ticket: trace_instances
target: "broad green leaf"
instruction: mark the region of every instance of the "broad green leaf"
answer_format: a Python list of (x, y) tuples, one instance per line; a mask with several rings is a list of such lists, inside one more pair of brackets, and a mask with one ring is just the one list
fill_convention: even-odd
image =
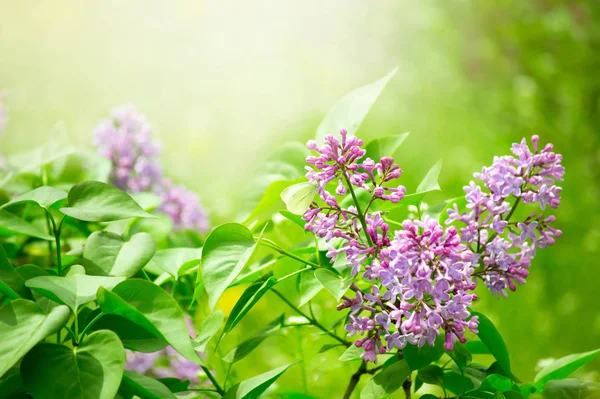
[(168, 273), (176, 279), (180, 277), (186, 271), (200, 263), (200, 260), (202, 256), (202, 248), (170, 248), (157, 251), (151, 261), (152, 264)]
[(203, 321), (198, 334), (194, 342), (194, 346), (195, 350), (200, 352), (204, 352), (208, 343), (214, 336), (218, 332), (222, 325), (224, 320), (224, 314), (222, 310), (217, 310), (212, 313), (205, 319)]
[(128, 395), (132, 395), (144, 399), (176, 399), (176, 396), (161, 382), (149, 377), (128, 370), (124, 370), (123, 377), (118, 391)]
[(467, 377), (457, 373), (453, 372), (444, 372), (444, 381), (443, 386), (448, 390), (458, 395), (465, 393), (474, 389), (474, 385), (472, 381)]
[(466, 345), (456, 342), (453, 349), (450, 353), (449, 351), (448, 354), (459, 368), (463, 369), (472, 362), (472, 355), (465, 346)]
[(356, 345), (352, 345), (347, 348), (346, 349), (338, 359), (338, 360), (343, 361), (349, 361), (356, 360), (360, 359), (360, 356), (364, 353), (364, 349), (360, 347), (354, 346)]
[(13, 299), (22, 298), (33, 299), (30, 291), (25, 285), (25, 280), (21, 275), (11, 264), (4, 249), (0, 244), (0, 292), (8, 297)]
[(360, 399), (379, 399), (391, 394), (401, 388), (403, 383), (410, 375), (410, 369), (408, 365), (403, 359), (385, 368), (373, 377), (364, 387), (360, 394)]
[(475, 354), (491, 354), (488, 348), (482, 341), (476, 340), (474, 341), (469, 341), (465, 343), (465, 346), (470, 353)]
[(522, 393), (515, 391), (507, 391), (503, 393), (504, 398), (507, 399), (525, 399), (525, 397)]
[(292, 185), (284, 189), (281, 193), (281, 198), (284, 202), (286, 204), (287, 210), (296, 215), (302, 215), (309, 207), (318, 191), (318, 185), (314, 182), (304, 182)]
[(282, 193), (291, 186), (306, 180), (302, 177), (301, 179), (291, 180), (280, 180), (272, 182), (268, 187), (258, 203), (244, 222), (245, 225), (255, 220), (267, 219), (271, 217), (273, 213), (280, 209), (284, 206), (282, 202)]
[(397, 67), (382, 78), (374, 82), (358, 88), (352, 91), (339, 100), (324, 118), (318, 127), (316, 133), (316, 141), (322, 146), (326, 134), (337, 134), (341, 128), (345, 128), (350, 135), (355, 135), (363, 121), (387, 84), (397, 71)]
[(186, 358), (198, 364), (203, 364), (201, 359), (193, 348), (183, 312), (176, 301), (160, 287), (146, 280), (136, 279), (129, 279), (115, 286), (111, 292), (102, 288), (98, 290), (98, 303), (103, 313), (118, 315), (128, 319), (142, 327), (155, 336), (167, 342)]
[(339, 301), (349, 288), (353, 281), (353, 279), (351, 275), (346, 276), (345, 278), (336, 274), (330, 270), (323, 268), (318, 268), (314, 273), (316, 279), (322, 284), (324, 288), (328, 291)]
[(158, 337), (148, 330), (124, 317), (113, 314), (103, 314), (101, 318), (97, 320), (91, 328), (91, 331), (110, 330), (117, 334), (122, 342), (124, 347), (137, 352), (150, 353), (156, 352), (165, 348), (169, 344), (162, 337)]
[(58, 306), (54, 308), (47, 314), (44, 313), (41, 307), (34, 302), (23, 299), (16, 299), (3, 307), (0, 311), (0, 328), (2, 339), (0, 342), (0, 377), (4, 374), (38, 343), (42, 341), (48, 336), (53, 334), (58, 331), (68, 322), (70, 315), (69, 309), (65, 306)]
[(147, 213), (126, 193), (111, 185), (96, 181), (88, 181), (76, 185), (72, 187), (68, 194), (68, 203), (69, 207), (61, 208), (61, 212), (76, 219), (91, 222), (107, 222), (135, 217), (154, 217)]
[(234, 306), (228, 318), (224, 328), (223, 335), (229, 333), (242, 319), (247, 313), (260, 299), (263, 295), (277, 283), (277, 279), (267, 274), (256, 281), (246, 289)]
[(511, 373), (510, 364), (510, 360), (507, 348), (500, 334), (492, 322), (487, 317), (482, 314), (477, 312), (472, 312), (473, 316), (478, 316), (479, 323), (478, 330), (478, 337), (487, 347), (492, 355), (497, 359), (500, 365), (506, 373)]
[(116, 234), (104, 231), (96, 231), (89, 236), (85, 244), (83, 252), (83, 257), (87, 260), (86, 269), (92, 273), (97, 275), (123, 277), (131, 277), (141, 270), (152, 258), (155, 253), (156, 245), (151, 235), (147, 233), (140, 233), (133, 235), (127, 242), (120, 236)]
[(53, 205), (58, 202), (67, 198), (67, 193), (63, 190), (53, 187), (43, 186), (23, 194), (3, 205), (0, 208), (1, 209), (11, 206), (24, 203), (33, 203), (45, 209), (49, 209)]
[(80, 274), (72, 274), (64, 277), (58, 276), (39, 276), (26, 281), (26, 286), (33, 290), (58, 303), (67, 305), (75, 314), (79, 307), (87, 303), (96, 299), (96, 294), (99, 288), (111, 289), (125, 279), (118, 277), (113, 277), (91, 276)]
[(430, 191), (441, 190), (439, 185), (438, 180), (442, 165), (442, 160), (440, 160), (433, 166), (432, 166), (418, 186), (415, 193), (425, 193)]
[(306, 223), (302, 218), (300, 215), (297, 215), (290, 212), (286, 210), (282, 210), (278, 212), (287, 219), (294, 223), (304, 230), (304, 225), (305, 227)]
[(235, 385), (227, 391), (223, 397), (223, 399), (257, 399), (289, 368), (297, 363), (292, 363), (278, 368), (243, 381)]
[(429, 365), (422, 368), (418, 370), (418, 377), (425, 383), (436, 385), (443, 386), (444, 371), (441, 367), (434, 365)]
[(585, 382), (574, 379), (566, 379), (562, 380), (557, 380), (549, 381), (545, 386), (542, 395), (543, 399), (596, 399), (600, 398), (600, 384), (591, 382)]
[(0, 381), (0, 398), (7, 399), (29, 399), (30, 397), (23, 386), (22, 381), (19, 370), (16, 368), (12, 368)]
[(64, 123), (60, 122), (53, 127), (52, 131), (44, 145), (29, 151), (13, 154), (6, 159), (10, 165), (17, 169), (18, 173), (28, 172), (39, 173), (41, 167), (46, 165), (58, 159), (69, 155), (75, 152), (75, 148), (70, 142)]
[(476, 363), (472, 363), (468, 366), (462, 368), (456, 365), (453, 365), (452, 370), (468, 378), (473, 384), (474, 388), (479, 388), (483, 380), (485, 380), (488, 375), (486, 368), (482, 365)]
[(244, 225), (233, 223), (228, 223), (220, 226), (213, 230), (207, 239), (202, 250), (202, 256), (201, 273), (205, 288), (209, 297), (209, 308), (213, 311), (218, 300), (227, 287), (231, 284), (240, 273), (250, 259), (256, 247), (252, 233)]
[(134, 200), (143, 210), (147, 212), (151, 212), (155, 210), (161, 206), (162, 200), (159, 195), (148, 192), (138, 192), (131, 195)]
[(15, 215), (5, 210), (0, 210), (0, 237), (5, 236), (19, 236), (23, 235), (38, 238), (49, 241), (54, 240), (54, 237), (47, 234), (40, 230), (35, 226)]
[(416, 345), (407, 345), (402, 352), (406, 361), (411, 369), (414, 371), (422, 368), (439, 359), (444, 354), (443, 341), (442, 337), (437, 338), (433, 347), (427, 344), (427, 343), (420, 348)]
[(600, 353), (600, 349), (598, 349), (593, 351), (577, 354), (568, 355), (553, 362), (539, 371), (534, 380), (536, 387), (541, 388), (547, 382), (551, 380), (556, 380), (565, 378), (571, 375), (575, 371), (595, 358)]
[(513, 390), (513, 386), (519, 388), (508, 378), (504, 376), (496, 374), (491, 374), (484, 379), (478, 389), (484, 391), (494, 392), (498, 391), (503, 392)]
[(123, 373), (125, 361), (125, 354), (124, 349), (117, 335), (110, 331), (98, 331), (89, 335), (79, 346), (72, 349), (63, 345), (43, 343), (37, 346), (26, 355), (21, 366), (21, 373), (24, 385), (36, 399), (86, 399), (90, 398), (107, 399), (113, 399), (118, 391)]
[(365, 147), (366, 153), (365, 157), (370, 158), (376, 162), (379, 162), (380, 159), (384, 157), (393, 157), (397, 150), (409, 135), (410, 133), (406, 132), (398, 135), (388, 136), (376, 139), (369, 142)]
[(241, 360), (251, 353), (255, 349), (266, 339), (271, 336), (280, 329), (284, 321), (284, 315), (282, 315), (271, 322), (252, 337), (242, 342), (239, 346), (235, 347), (224, 356), (222, 360), (229, 363), (235, 363)]
[(300, 296), (299, 307), (303, 306), (311, 300), (324, 288), (320, 281), (315, 277), (315, 273), (306, 272), (300, 274), (298, 279), (298, 289)]

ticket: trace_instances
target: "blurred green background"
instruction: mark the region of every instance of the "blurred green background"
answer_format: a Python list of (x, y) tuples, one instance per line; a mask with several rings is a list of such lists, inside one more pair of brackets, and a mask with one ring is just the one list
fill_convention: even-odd
[[(593, 1), (510, 0), (496, 1), (349, 1), (343, 2), (304, 1), (68, 1), (0, 0), (0, 89), (8, 90), (9, 123), (0, 144), (2, 154), (28, 149), (43, 141), (57, 121), (64, 121), (75, 144), (90, 146), (93, 127), (113, 106), (134, 102), (153, 124), (155, 134), (164, 144), (163, 161), (172, 177), (198, 191), (216, 224), (236, 217), (248, 181), (261, 166), (264, 157), (289, 140), (305, 141), (313, 136), (319, 122), (336, 100), (352, 89), (379, 78), (396, 66), (400, 68), (358, 133), (365, 139), (409, 131), (413, 133), (396, 155), (404, 171), (403, 182), (411, 191), (432, 164), (444, 158), (440, 183), (444, 192), (427, 199), (432, 202), (460, 195), (473, 172), (490, 163), (493, 156), (508, 153), (511, 143), (537, 133), (563, 155), (567, 173), (561, 207), (556, 213), (564, 235), (554, 247), (538, 252), (528, 284), (503, 300), (484, 294), (476, 309), (486, 311), (497, 324), (513, 355), (514, 372), (523, 380), (532, 379), (539, 358), (557, 357), (600, 347), (600, 302), (598, 288), (600, 244), (600, 3)], [(319, 346), (309, 337), (299, 335), (292, 338), (315, 353), (304, 363), (311, 392), (320, 397), (336, 397), (353, 367), (326, 366), (326, 360), (340, 355), (316, 355)], [(247, 375), (257, 374), (260, 363), (278, 363), (280, 357), (297, 357), (297, 349), (289, 338), (272, 342), (249, 360)], [(257, 328), (279, 314), (277, 297), (267, 296), (267, 302), (253, 311)], [(581, 370), (579, 377), (600, 380), (600, 360)], [(279, 381), (302, 388), (302, 373), (298, 370)]]

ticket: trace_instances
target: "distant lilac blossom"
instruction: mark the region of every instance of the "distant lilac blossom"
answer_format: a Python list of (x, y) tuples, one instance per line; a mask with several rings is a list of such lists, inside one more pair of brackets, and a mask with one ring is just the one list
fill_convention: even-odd
[[(377, 356), (395, 348), (402, 349), (408, 344), (421, 346), (434, 344), (439, 335), (444, 334), (444, 348), (451, 352), (456, 341), (464, 343), (466, 331), (478, 332), (478, 317), (471, 315), (469, 308), (475, 300), (476, 277), (482, 278), (493, 292), (503, 292), (506, 287), (514, 289), (514, 281), (523, 283), (536, 249), (552, 244), (561, 232), (549, 226), (555, 218), (533, 214), (522, 222), (513, 222), (509, 220), (519, 202), (540, 204), (541, 208), (558, 206), (560, 188), (553, 183), (562, 180), (564, 170), (561, 165), (561, 156), (553, 153), (551, 144), (538, 152), (538, 138), (534, 136), (534, 152), (530, 151), (524, 141), (513, 146), (514, 157), (496, 157), (493, 165), (475, 176), (485, 182), (484, 190), (473, 182), (466, 188), (467, 211), (461, 213), (457, 207), (449, 211), (448, 223), (461, 222), (467, 225), (459, 231), (453, 225), (445, 228), (428, 216), (421, 220), (404, 220), (401, 230), (391, 232), (381, 213), (368, 210), (375, 201), (399, 202), (405, 195), (405, 187), (389, 185), (403, 173), (390, 157), (383, 157), (378, 163), (368, 158), (361, 162), (366, 153), (361, 140), (341, 130), (341, 140), (331, 135), (325, 136), (325, 146), (319, 147), (315, 141), (308, 141), (307, 147), (318, 154), (309, 157), (306, 177), (318, 187), (319, 200), (313, 202), (303, 216), (305, 228), (332, 245), (327, 253), (332, 263), (342, 254), (345, 258), (353, 276), (360, 274), (370, 283), (366, 291), (352, 283), (353, 298), (345, 296), (337, 310), (350, 309), (348, 335), (360, 337), (354, 344), (364, 349), (362, 360), (376, 362)], [(372, 194), (364, 212), (355, 206), (341, 207), (339, 197), (354, 196), (353, 186)]]
[(209, 230), (209, 223), (207, 215), (204, 210), (200, 207), (200, 201), (197, 195), (193, 192), (180, 185), (176, 185), (169, 181), (166, 181), (161, 188), (160, 194), (162, 201), (159, 210), (167, 214), (172, 219), (175, 229), (182, 230), (189, 229), (203, 232)]

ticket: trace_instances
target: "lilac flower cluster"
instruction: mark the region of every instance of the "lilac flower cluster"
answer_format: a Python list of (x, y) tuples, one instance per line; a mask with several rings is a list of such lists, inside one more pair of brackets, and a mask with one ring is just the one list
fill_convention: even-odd
[(475, 251), (480, 265), (475, 274), (484, 279), (487, 287), (494, 293), (506, 295), (506, 289), (516, 290), (516, 283), (524, 284), (529, 273), (528, 269), (538, 248), (544, 248), (554, 243), (556, 237), (560, 237), (562, 232), (552, 227), (556, 217), (533, 212), (522, 221), (510, 221), (520, 201), (526, 204), (538, 203), (541, 210), (559, 207), (561, 187), (555, 184), (563, 180), (564, 168), (561, 163), (562, 156), (552, 151), (553, 147), (550, 143), (540, 150), (538, 136), (532, 136), (533, 152), (528, 146), (525, 139), (511, 147), (514, 156), (495, 157), (491, 167), (484, 167), (481, 173), (475, 173), (474, 178), (483, 181), (483, 188), (472, 181), (465, 189), (468, 212), (459, 212), (457, 207), (448, 211), (449, 218), (446, 223), (463, 222), (466, 226), (460, 229), (461, 239)]
[[(401, 171), (391, 158), (382, 158), (379, 163), (364, 157), (363, 142), (341, 130), (341, 143), (335, 136), (327, 136), (323, 147), (319, 148), (313, 140), (306, 145), (319, 155), (307, 157), (307, 178), (318, 186), (319, 197), (304, 214), (305, 228), (332, 245), (326, 255), (334, 262), (338, 256), (344, 255), (355, 276), (361, 272), (371, 288), (364, 290), (353, 284), (354, 298), (344, 296), (338, 310), (350, 308), (349, 324), (345, 327), (350, 336), (360, 336), (354, 345), (364, 348), (362, 360), (375, 362), (377, 355), (396, 348), (401, 349), (408, 345), (433, 345), (440, 334), (444, 333), (444, 348), (451, 352), (456, 341), (464, 343), (466, 331), (477, 333), (478, 318), (470, 314), (469, 308), (475, 299), (476, 277), (482, 278), (493, 292), (502, 292), (506, 287), (513, 288), (513, 281), (523, 282), (536, 249), (549, 245), (562, 233), (549, 225), (555, 218), (533, 214), (522, 222), (509, 222), (518, 202), (530, 203), (537, 202), (542, 206), (558, 207), (560, 189), (553, 182), (562, 180), (563, 172), (560, 155), (553, 153), (551, 144), (538, 152), (538, 138), (534, 137), (534, 152), (530, 151), (525, 142), (513, 146), (514, 157), (496, 157), (493, 165), (475, 176), (485, 182), (486, 193), (474, 183), (465, 188), (468, 212), (460, 213), (458, 207), (449, 211), (448, 224), (459, 220), (468, 226), (459, 230), (453, 226), (445, 228), (427, 215), (423, 220), (404, 220), (401, 230), (391, 233), (380, 212), (368, 212), (375, 200), (385, 200), (396, 203), (404, 197), (405, 189), (401, 186), (387, 188), (384, 184), (400, 177)], [(358, 209), (359, 203), (343, 208), (337, 198), (349, 193), (356, 199), (353, 186), (366, 191), (372, 195), (364, 211)], [(516, 199), (512, 204), (506, 200), (511, 196)]]
[(138, 112), (134, 105), (129, 104), (115, 108), (111, 113), (110, 117), (99, 122), (94, 132), (94, 143), (101, 155), (109, 159), (112, 163), (111, 183), (123, 190), (131, 193), (140, 192), (152, 192), (160, 196), (162, 200), (159, 210), (169, 215), (176, 230), (193, 229), (200, 232), (208, 230), (209, 226), (208, 217), (205, 211), (201, 208), (199, 199), (194, 193), (164, 177), (162, 166), (159, 159), (160, 151), (160, 143), (152, 139), (151, 128), (146, 117)]
[[(188, 360), (181, 355), (173, 348), (169, 346), (163, 350), (151, 353), (134, 352), (126, 350), (127, 359), (125, 369), (157, 378), (177, 378), (183, 380), (189, 380), (191, 384), (196, 385), (200, 384), (200, 378), (202, 375), (202, 370), (200, 366)], [(196, 334), (190, 318), (186, 315), (186, 321), (190, 335), (195, 338)]]

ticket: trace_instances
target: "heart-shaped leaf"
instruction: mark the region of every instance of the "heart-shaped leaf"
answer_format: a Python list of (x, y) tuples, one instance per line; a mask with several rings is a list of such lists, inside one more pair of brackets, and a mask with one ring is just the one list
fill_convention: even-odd
[(386, 367), (372, 378), (365, 386), (361, 392), (360, 399), (379, 399), (387, 396), (399, 389), (410, 374), (410, 369), (407, 363), (403, 359)]
[(141, 326), (126, 318), (115, 314), (104, 314), (92, 325), (91, 331), (110, 330), (116, 333), (122, 342), (124, 347), (137, 352), (150, 353), (156, 352), (161, 350), (169, 345), (164, 339), (153, 334)]
[(288, 187), (281, 192), (281, 198), (290, 212), (297, 215), (302, 215), (309, 207), (318, 191), (318, 187), (316, 183), (312, 182), (302, 182)]
[(151, 261), (152, 265), (159, 268), (168, 273), (176, 279), (190, 269), (200, 263), (200, 260), (202, 256), (202, 248), (171, 248), (169, 249), (159, 250), (154, 255)]
[(0, 208), (1, 209), (11, 206), (24, 203), (33, 203), (45, 209), (49, 209), (53, 205), (58, 202), (67, 198), (67, 193), (63, 190), (53, 187), (43, 186), (23, 194), (3, 205)]
[(323, 288), (323, 286), (319, 280), (315, 277), (315, 273), (312, 273), (300, 273), (298, 280), (298, 289), (300, 296), (299, 307), (303, 306), (316, 296)]
[(351, 361), (360, 359), (360, 357), (364, 352), (364, 348), (358, 347), (354, 345), (350, 345), (342, 354), (338, 359), (338, 360), (343, 361)]
[(67, 215), (80, 220), (91, 222), (107, 222), (135, 217), (154, 217), (142, 209), (128, 194), (111, 185), (96, 181), (88, 181), (76, 185), (72, 187), (68, 194), (68, 201), (69, 207), (61, 208), (61, 212)]
[(111, 292), (101, 288), (98, 292), (98, 303), (103, 313), (118, 315), (123, 317), (142, 327), (155, 336), (167, 342), (186, 358), (198, 364), (204, 364), (192, 346), (191, 341), (183, 312), (176, 301), (160, 287), (146, 280), (136, 279), (129, 279), (117, 285)]
[(40, 230), (35, 226), (13, 214), (5, 210), (0, 210), (0, 236), (28, 236), (42, 239), (43, 240), (51, 241), (55, 238)]
[(325, 117), (318, 127), (316, 134), (316, 139), (319, 144), (323, 144), (325, 135), (330, 134), (336, 134), (342, 128), (346, 128), (349, 134), (354, 135), (357, 131), (370, 110), (389, 81), (397, 72), (396, 68), (382, 78), (374, 82), (353, 90), (337, 102)]
[(244, 222), (245, 225), (256, 219), (268, 219), (279, 209), (283, 208), (282, 199), (283, 192), (296, 183), (305, 182), (304, 178), (293, 180), (280, 180), (272, 182), (267, 188), (256, 206)]
[(21, 373), (24, 385), (31, 394), (37, 399), (86, 399), (90, 398), (107, 399), (113, 399), (117, 393), (123, 373), (125, 361), (125, 354), (124, 349), (117, 335), (110, 331), (105, 330), (92, 333), (77, 347), (71, 349), (63, 345), (43, 343), (37, 346), (26, 355), (21, 366)]
[(243, 225), (235, 223), (228, 223), (220, 226), (213, 230), (207, 239), (202, 250), (202, 258), (201, 273), (205, 288), (209, 297), (209, 308), (213, 311), (218, 300), (227, 287), (232, 283), (239, 274), (250, 259), (256, 247), (252, 233)]
[(125, 241), (122, 237), (116, 234), (104, 231), (98, 231), (91, 234), (88, 238), (84, 247), (83, 256), (88, 261), (87, 270), (96, 274), (106, 276), (127, 277), (131, 277), (141, 270), (152, 258), (155, 253), (156, 245), (152, 236), (147, 233), (139, 233), (132, 236), (129, 241)]
[(127, 370), (125, 370), (123, 374), (123, 378), (120, 385), (119, 392), (126, 395), (138, 397), (142, 399), (176, 399), (176, 396), (161, 382), (149, 377)]
[(23, 299), (16, 299), (3, 307), (0, 311), (0, 329), (2, 337), (0, 341), (0, 377), (5, 373), (32, 348), (47, 337), (62, 328), (68, 322), (70, 315), (70, 310), (65, 306), (59, 306), (54, 308), (47, 314), (44, 313), (41, 307), (34, 302)]
[(22, 298), (33, 299), (30, 291), (25, 285), (25, 280), (10, 263), (6, 255), (4, 248), (0, 244), (0, 293), (2, 293), (8, 297), (13, 299)]
[(67, 305), (75, 314), (79, 307), (87, 303), (96, 299), (96, 294), (99, 288), (103, 287), (110, 290), (125, 278), (116, 277), (86, 276), (88, 275), (71, 273), (70, 275), (64, 277), (58, 276), (45, 276), (35, 277), (26, 281), (26, 286), (52, 300), (59, 303)]
[(539, 371), (534, 380), (536, 387), (542, 388), (546, 382), (565, 378), (581, 367), (595, 358), (600, 353), (600, 349), (597, 350), (576, 354), (569, 355), (559, 359), (546, 366)]
[(336, 274), (330, 270), (323, 268), (318, 268), (314, 273), (316, 279), (322, 284), (324, 288), (328, 291), (339, 301), (348, 289), (354, 280), (350, 274), (345, 278)]
[(243, 381), (234, 386), (227, 391), (223, 397), (223, 399), (257, 399), (289, 368), (297, 363), (292, 363), (278, 368)]

